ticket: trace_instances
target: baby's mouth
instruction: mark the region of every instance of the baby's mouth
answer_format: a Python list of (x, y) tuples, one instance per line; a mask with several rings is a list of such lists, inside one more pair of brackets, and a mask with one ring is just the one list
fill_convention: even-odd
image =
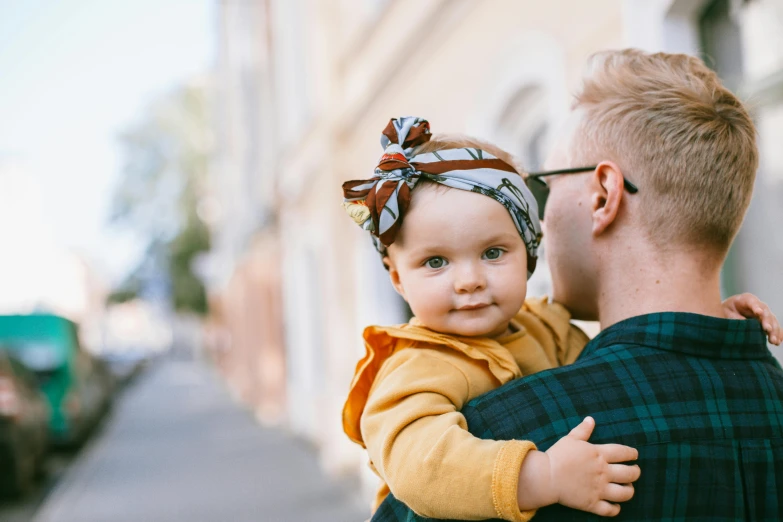
[(456, 309), (459, 311), (468, 311), (482, 309), (487, 307), (490, 306), (490, 303), (476, 303), (474, 304), (466, 304)]

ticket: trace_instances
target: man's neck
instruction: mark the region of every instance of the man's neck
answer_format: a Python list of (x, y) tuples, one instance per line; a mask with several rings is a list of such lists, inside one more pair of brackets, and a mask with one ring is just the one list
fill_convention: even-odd
[(606, 256), (598, 287), (599, 321), (603, 329), (630, 317), (666, 311), (687, 312), (724, 318), (720, 293), (720, 270), (714, 260), (699, 252), (660, 253), (646, 249), (642, 246), (622, 256)]

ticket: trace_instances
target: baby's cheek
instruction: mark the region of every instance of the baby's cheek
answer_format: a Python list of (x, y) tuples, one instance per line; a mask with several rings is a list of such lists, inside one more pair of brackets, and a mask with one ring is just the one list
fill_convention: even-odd
[(511, 277), (502, 288), (502, 294), (503, 308), (513, 316), (522, 306), (526, 297), (526, 277), (522, 279)]
[(443, 296), (433, 289), (426, 286), (428, 285), (420, 285), (412, 289), (412, 297), (408, 303), (414, 313), (418, 318), (426, 323), (445, 320), (442, 316), (447, 312), (447, 307), (445, 306)]

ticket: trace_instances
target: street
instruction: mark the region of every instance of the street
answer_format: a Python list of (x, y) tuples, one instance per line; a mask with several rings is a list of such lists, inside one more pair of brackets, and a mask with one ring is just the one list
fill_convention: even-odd
[(118, 398), (113, 412), (105, 424), (45, 497), (32, 516), (28, 507), (13, 506), (0, 511), (0, 519), (24, 522), (26, 513), (35, 522), (112, 522), (135, 521), (167, 522), (322, 521), (347, 522), (364, 520), (368, 515), (348, 484), (329, 479), (320, 472), (313, 449), (281, 430), (263, 428), (256, 423), (251, 414), (233, 402), (217, 376), (199, 363), (167, 360), (152, 367)]

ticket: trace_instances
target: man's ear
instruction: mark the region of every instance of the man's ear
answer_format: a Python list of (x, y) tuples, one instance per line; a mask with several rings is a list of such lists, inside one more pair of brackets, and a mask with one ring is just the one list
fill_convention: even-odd
[(624, 180), (622, 172), (616, 163), (609, 161), (602, 161), (595, 169), (591, 186), (591, 212), (593, 225), (592, 232), (594, 236), (602, 234), (615, 220), (619, 212), (621, 202), (624, 195)]
[(384, 256), (382, 261), (384, 265), (387, 269), (389, 273), (390, 280), (394, 288), (399, 295), (405, 299), (405, 294), (403, 286), (400, 279), (398, 269), (397, 271), (396, 266), (389, 256)]

